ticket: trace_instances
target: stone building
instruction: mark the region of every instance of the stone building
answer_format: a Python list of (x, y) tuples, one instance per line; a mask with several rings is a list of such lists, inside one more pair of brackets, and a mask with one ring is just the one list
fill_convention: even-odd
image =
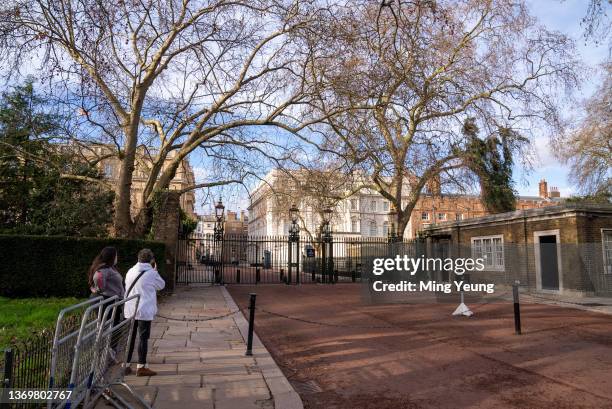
[[(339, 203), (334, 209), (331, 223), (335, 235), (350, 237), (386, 237), (389, 231), (390, 221), (389, 215), (390, 203), (377, 192), (370, 189), (362, 189)], [(412, 214), (408, 225), (404, 233), (404, 238), (409, 239), (416, 237), (423, 229), (446, 221), (461, 220), (488, 215), (478, 195), (460, 195), (444, 194), (434, 187), (422, 194)], [(275, 186), (286, 185), (286, 175), (278, 170), (272, 170), (251, 194), (251, 198), (248, 231), (251, 236), (287, 235), (289, 230), (290, 222), (286, 209), (279, 209)], [(540, 196), (518, 196), (516, 209), (540, 208), (557, 204), (562, 201), (558, 189), (552, 188), (549, 192), (546, 181), (542, 180), (540, 184)], [(321, 223), (321, 217), (309, 206), (302, 206), (296, 203), (300, 207), (301, 229), (313, 234)], [(408, 192), (407, 183), (404, 191)]]
[[(225, 217), (224, 226), (224, 234), (235, 236), (246, 236), (248, 233), (248, 217), (245, 211), (240, 211), (240, 213), (232, 211), (228, 211)], [(214, 229), (216, 222), (216, 215), (208, 214), (206, 215), (197, 215), (198, 223), (196, 228), (192, 235), (192, 238), (204, 238), (208, 236), (212, 236), (214, 233)]]
[[(424, 232), (431, 254), (439, 256), (484, 257), (485, 271), (471, 273), (471, 280), (510, 284), (517, 280), (524, 286), (539, 292), (549, 292), (557, 294), (593, 294), (603, 296), (612, 296), (612, 204), (566, 204), (536, 209), (520, 210), (464, 220), (448, 222), (428, 227)], [(443, 280), (449, 277), (436, 277)]]
[[(142, 193), (145, 187), (148, 175), (152, 166), (152, 162), (149, 156), (151, 150), (148, 150), (148, 155), (143, 149), (139, 149), (132, 181), (131, 200), (131, 206), (133, 216), (142, 206)], [(97, 163), (100, 171), (104, 177), (114, 183), (118, 182), (120, 169), (120, 161), (116, 156), (104, 157), (113, 152), (112, 148), (104, 145), (95, 145), (86, 149), (82, 148), (81, 152), (87, 159), (104, 158)], [(193, 170), (187, 159), (184, 159), (176, 172), (175, 176), (170, 183), (169, 190), (182, 190), (195, 184), (195, 178)], [(185, 213), (194, 218), (196, 217), (195, 208), (195, 192), (191, 190), (180, 195), (180, 205)], [(166, 161), (164, 168), (167, 166), (177, 152), (171, 152)]]
[(197, 215), (198, 222), (196, 228), (192, 234), (192, 238), (200, 239), (205, 238), (214, 234), (214, 228), (216, 223), (216, 219), (215, 215), (208, 214), (204, 215)]

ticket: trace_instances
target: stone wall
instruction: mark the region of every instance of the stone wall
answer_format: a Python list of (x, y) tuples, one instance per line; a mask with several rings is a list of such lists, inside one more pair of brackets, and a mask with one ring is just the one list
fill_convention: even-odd
[(180, 217), (180, 193), (172, 191), (167, 191), (161, 194), (161, 198), (159, 206), (156, 210), (152, 228), (153, 236), (154, 240), (166, 243), (166, 278), (166, 291), (173, 291), (176, 284), (176, 272), (175, 265), (178, 240)]

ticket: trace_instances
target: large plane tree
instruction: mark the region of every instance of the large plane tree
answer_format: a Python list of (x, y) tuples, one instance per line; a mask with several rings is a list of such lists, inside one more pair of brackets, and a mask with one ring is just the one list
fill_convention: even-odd
[[(275, 0), (150, 0), (138, 1), (56, 0), (18, 0), (0, 6), (0, 53), (4, 73), (12, 76), (23, 71), (34, 74), (50, 85), (56, 98), (84, 120), (88, 134), (87, 143), (103, 143), (120, 161), (119, 180), (116, 186), (114, 231), (117, 236), (130, 237), (142, 236), (151, 224), (153, 203), (157, 192), (167, 189), (182, 161), (198, 147), (206, 155), (221, 160), (244, 161), (251, 154), (266, 154), (266, 147), (283, 148), (282, 141), (249, 130), (257, 126), (275, 126), (295, 133), (308, 124), (296, 120), (296, 108), (308, 102), (310, 91), (304, 80), (304, 56), (297, 33), (315, 17), (307, 2)], [(151, 166), (142, 195), (143, 208), (134, 216), (130, 210), (135, 164), (141, 151), (147, 155)], [(236, 165), (237, 174), (223, 174), (187, 188), (194, 189), (241, 181), (242, 166)]]
[(530, 134), (531, 129), (557, 131), (560, 127), (558, 103), (562, 96), (557, 90), (569, 90), (575, 86), (577, 69), (572, 41), (560, 33), (547, 30), (532, 17), (523, 1), (503, 0), (403, 1), (381, 2), (363, 1), (351, 2), (351, 7), (336, 7), (311, 34), (309, 45), (318, 58), (310, 64), (310, 77), (319, 90), (318, 109), (330, 115), (324, 126), (319, 127), (318, 143), (321, 147), (355, 163), (368, 178), (370, 187), (376, 190), (395, 207), (399, 232), (404, 232), (417, 201), (429, 182), (437, 179), (443, 184), (461, 182), (458, 178), (466, 167), (464, 155), (468, 150), (471, 140), (462, 132), (465, 119), (472, 118), (484, 139), (503, 128), (513, 130), (506, 135)]

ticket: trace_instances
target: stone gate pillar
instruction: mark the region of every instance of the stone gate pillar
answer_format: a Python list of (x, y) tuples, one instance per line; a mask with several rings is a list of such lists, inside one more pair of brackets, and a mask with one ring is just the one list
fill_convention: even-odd
[(176, 276), (175, 265), (178, 240), (180, 217), (180, 193), (172, 191), (165, 191), (160, 194), (161, 198), (159, 205), (154, 216), (152, 228), (154, 240), (164, 242), (166, 246), (165, 263), (165, 271), (166, 291), (173, 291), (176, 284)]

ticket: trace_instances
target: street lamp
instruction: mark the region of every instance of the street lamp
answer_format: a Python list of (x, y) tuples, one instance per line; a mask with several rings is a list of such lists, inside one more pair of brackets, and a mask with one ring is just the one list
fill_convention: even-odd
[(332, 209), (328, 208), (324, 210), (323, 211), (323, 235), (324, 239), (327, 238), (331, 239), (331, 221), (333, 212)]
[[(299, 284), (300, 280), (299, 257), (300, 259), (299, 232), (298, 220), (299, 210), (295, 204), (289, 209), (289, 215), (291, 220), (291, 224), (289, 229), (288, 244), (288, 275), (286, 280), (286, 284), (292, 284), (292, 279), (293, 267), (296, 266), (296, 283)], [(295, 257), (298, 262), (294, 262), (294, 246), (295, 248)]]
[(224, 231), (224, 210), (225, 208), (220, 197), (219, 200), (215, 207), (215, 213), (216, 221), (214, 229), (214, 237), (215, 241), (220, 241), (223, 239)]
[(328, 283), (334, 283), (333, 244), (331, 222), (333, 211), (329, 207), (322, 212), (323, 223), (322, 230), (322, 264), (323, 262), (322, 281), (325, 282), (327, 278)]
[(388, 219), (390, 220), (390, 224), (388, 234), (388, 242), (392, 243), (393, 242), (397, 241), (397, 236), (395, 230), (395, 222), (397, 213), (394, 206), (393, 205), (388, 213)]
[(291, 225), (289, 231), (289, 241), (294, 242), (299, 239), (299, 226), (298, 224), (299, 210), (295, 204), (289, 209), (289, 214), (291, 221)]

